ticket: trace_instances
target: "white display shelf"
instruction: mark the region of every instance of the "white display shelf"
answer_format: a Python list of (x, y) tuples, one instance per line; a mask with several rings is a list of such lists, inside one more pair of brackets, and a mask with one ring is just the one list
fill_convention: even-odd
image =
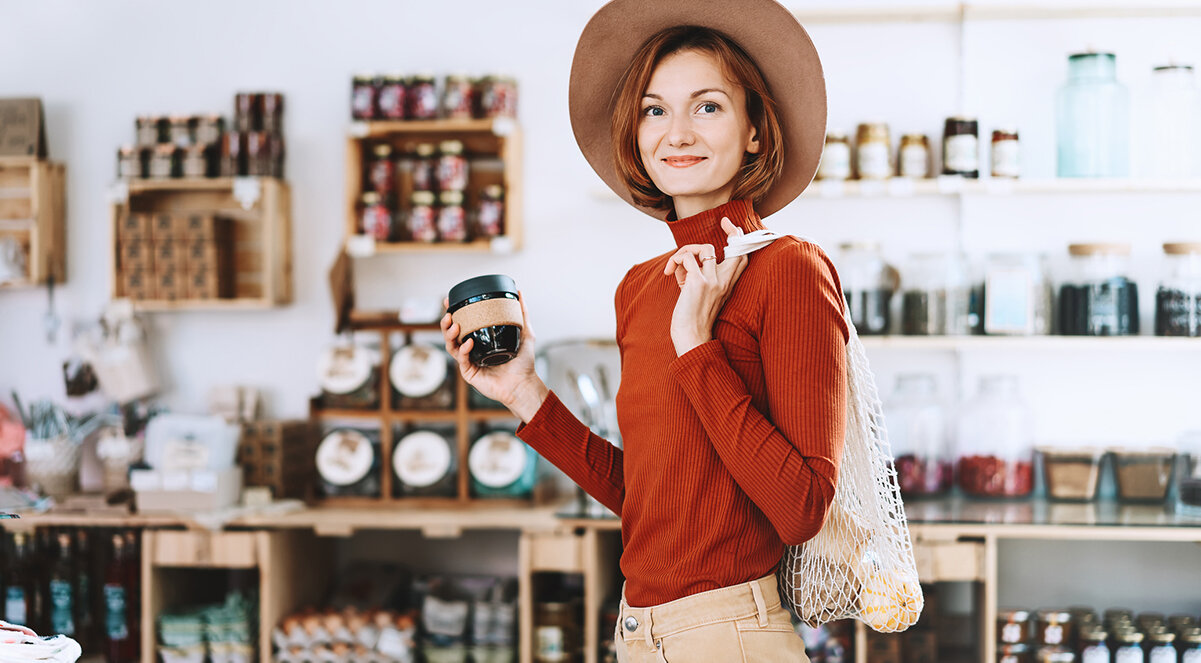
[(836, 8), (808, 8), (801, 4), (792, 5), (792, 11), (803, 24), (873, 23), (904, 22), (952, 22), (978, 20), (1028, 20), (1051, 19), (1164, 17), (1201, 16), (1201, 2), (1190, 0), (1161, 0), (1144, 2), (1116, 1), (1079, 2), (1075, 1), (1037, 4), (1026, 2), (954, 2), (931, 4), (874, 6), (849, 6)]
[(938, 351), (1002, 350), (1013, 351), (1154, 351), (1178, 352), (1183, 351), (1201, 351), (1201, 339), (1184, 337), (1135, 336), (1119, 337), (1043, 336), (864, 336), (860, 337), (865, 348), (872, 349), (911, 351), (915, 350)]

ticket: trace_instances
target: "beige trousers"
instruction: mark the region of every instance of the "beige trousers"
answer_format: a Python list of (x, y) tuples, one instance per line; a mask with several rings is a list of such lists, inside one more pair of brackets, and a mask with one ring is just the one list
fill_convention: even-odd
[(751, 582), (701, 593), (649, 608), (635, 608), (627, 604), (623, 595), (615, 636), (618, 663), (808, 663), (802, 640), (793, 629), (789, 614), (781, 605), (774, 574)]

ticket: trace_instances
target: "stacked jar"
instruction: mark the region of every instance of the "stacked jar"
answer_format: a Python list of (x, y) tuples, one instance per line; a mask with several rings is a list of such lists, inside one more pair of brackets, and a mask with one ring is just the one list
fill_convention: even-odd
[(353, 77), (351, 93), (351, 116), (356, 121), (394, 121), (448, 119), (456, 120), (506, 118), (516, 118), (517, 84), (513, 77), (491, 75), (475, 78), (460, 74), (452, 74), (445, 77), (439, 95), (436, 77), (429, 73), (411, 74), (359, 74)]

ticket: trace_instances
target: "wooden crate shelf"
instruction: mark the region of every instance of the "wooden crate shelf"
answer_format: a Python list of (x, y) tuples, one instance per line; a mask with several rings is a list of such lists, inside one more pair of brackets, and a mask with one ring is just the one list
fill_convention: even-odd
[(111, 293), (114, 298), (126, 296), (119, 279), (117, 256), (119, 221), (129, 213), (210, 213), (232, 220), (233, 246), (233, 296), (209, 299), (149, 299), (133, 300), (135, 308), (142, 311), (184, 311), (259, 310), (277, 307), (292, 302), (292, 253), (290, 188), (285, 181), (272, 178), (213, 178), (193, 179), (124, 180), (115, 186), (111, 208), (111, 231), (110, 244), (112, 248)]
[[(522, 175), (521, 132), (515, 121), (506, 118), (479, 120), (451, 120), (359, 122), (352, 125), (348, 142), (346, 169), (346, 251), (356, 257), (389, 253), (434, 252), (484, 252), (507, 253), (520, 249), (522, 234)], [(464, 145), (469, 164), (469, 179), (464, 203), (469, 218), (483, 188), (494, 183), (504, 187), (504, 233), (501, 237), (463, 242), (380, 242), (359, 234), (360, 198), (365, 189), (365, 174), (372, 147), (381, 144), (391, 145), (395, 154), (412, 155), (419, 143), (436, 143), (445, 140), (460, 140)], [(402, 210), (407, 210), (409, 197), (413, 190), (411, 170), (398, 168), (398, 198)]]
[(26, 287), (47, 283), (52, 277), (56, 284), (66, 280), (65, 191), (65, 165), (30, 157), (0, 157), (0, 238), (14, 238), (23, 248), (27, 258), (26, 277), (0, 283), (0, 288)]

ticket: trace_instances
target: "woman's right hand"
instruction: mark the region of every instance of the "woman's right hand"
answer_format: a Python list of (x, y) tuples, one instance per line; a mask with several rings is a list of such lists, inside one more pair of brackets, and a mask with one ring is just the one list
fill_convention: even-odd
[[(512, 360), (498, 366), (482, 367), (471, 364), (469, 356), (474, 341), (468, 337), (461, 345), (458, 341), (461, 329), (449, 313), (445, 314), (440, 323), (448, 353), (456, 360), (463, 378), (484, 396), (502, 403), (524, 422), (528, 423), (541, 406), (549, 391), (535, 371), (535, 338), (523, 297), (518, 293), (524, 322), (518, 354)], [(444, 307), (450, 303), (444, 299)]]

